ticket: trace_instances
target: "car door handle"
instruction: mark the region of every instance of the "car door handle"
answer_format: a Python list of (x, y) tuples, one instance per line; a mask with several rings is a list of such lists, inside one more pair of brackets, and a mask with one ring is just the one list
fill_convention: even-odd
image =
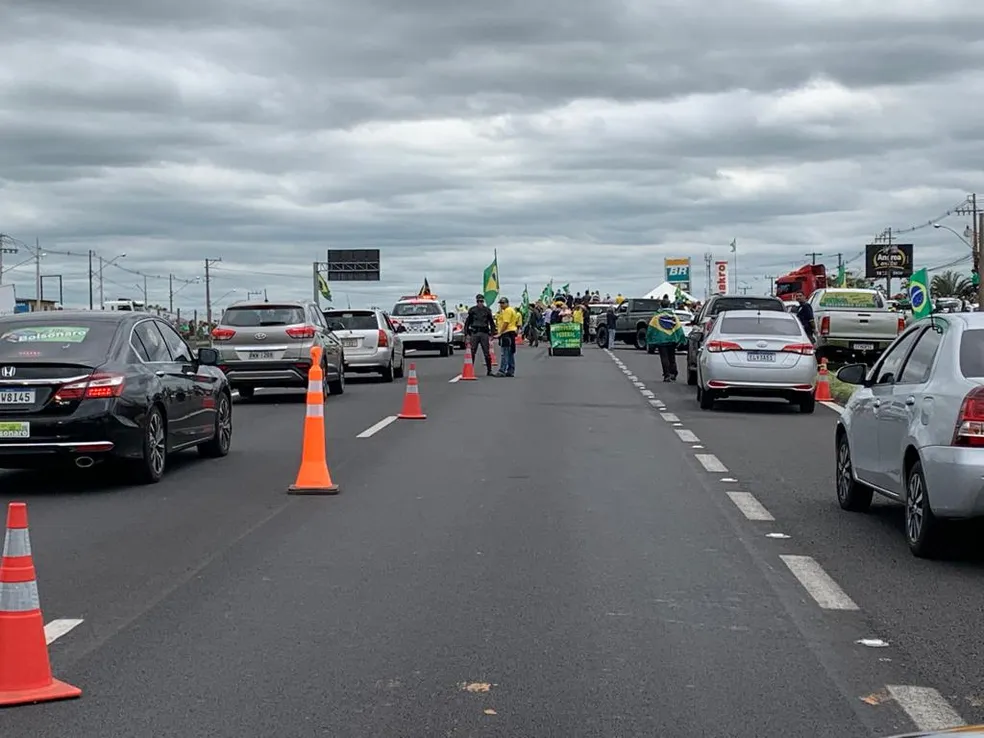
[(914, 405), (916, 401), (914, 397), (915, 396), (908, 396), (905, 400), (905, 405), (908, 406), (912, 406)]

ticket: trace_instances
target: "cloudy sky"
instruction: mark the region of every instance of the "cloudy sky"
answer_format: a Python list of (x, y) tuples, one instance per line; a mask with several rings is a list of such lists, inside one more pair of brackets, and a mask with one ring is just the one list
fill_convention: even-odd
[[(496, 248), (505, 293), (518, 297), (525, 282), (536, 293), (546, 280), (636, 295), (662, 281), (664, 257), (692, 257), (696, 292), (703, 293), (703, 254), (727, 258), (731, 239), (739, 243), (739, 279), (756, 293), (768, 290), (764, 275), (784, 273), (817, 250), (827, 264), (854, 257), (883, 228), (909, 229), (941, 217), (984, 183), (984, 128), (978, 110), (984, 95), (984, 3), (965, 0), (410, 0), (32, 0), (2, 3), (3, 55), (0, 77), (0, 231), (28, 244), (41, 239), (45, 274), (64, 274), (66, 304), (88, 304), (87, 252), (127, 256), (105, 270), (107, 297), (140, 292), (147, 273), (150, 302), (167, 302), (167, 274), (190, 280), (202, 274), (204, 257), (219, 258), (212, 295), (223, 302), (254, 289), (298, 297), (310, 294), (311, 264), (330, 248), (381, 248), (384, 280), (377, 285), (335, 286), (336, 299), (385, 304), (428, 277), (434, 290), (454, 300), (473, 295)], [(902, 235), (916, 246), (916, 266), (943, 264), (969, 253), (953, 234), (927, 226)], [(34, 296), (33, 263), (3, 273), (22, 296)], [(175, 299), (184, 310), (205, 304), (201, 284), (189, 284)], [(23, 247), (3, 257), (5, 270), (31, 257)], [(962, 232), (968, 219), (953, 214), (943, 222)]]

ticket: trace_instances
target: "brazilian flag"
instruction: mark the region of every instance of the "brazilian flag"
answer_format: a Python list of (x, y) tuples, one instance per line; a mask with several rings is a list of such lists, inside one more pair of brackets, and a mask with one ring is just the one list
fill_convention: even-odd
[(671, 310), (664, 309), (656, 313), (649, 323), (647, 330), (647, 344), (652, 345), (670, 344), (679, 345), (684, 343), (686, 339), (682, 324), (676, 314)]
[(322, 297), (329, 302), (332, 302), (332, 295), (328, 283), (322, 274), (318, 273), (317, 278), (319, 291)]
[(908, 293), (909, 300), (913, 316), (913, 320), (918, 320), (929, 316), (932, 312), (932, 306), (930, 298), (929, 289), (927, 288), (928, 276), (927, 270), (924, 268), (913, 273), (909, 280)]

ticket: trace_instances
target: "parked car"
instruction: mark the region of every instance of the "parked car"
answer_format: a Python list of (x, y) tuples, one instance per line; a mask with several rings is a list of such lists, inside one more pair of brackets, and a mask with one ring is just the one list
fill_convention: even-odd
[(322, 348), (322, 367), (324, 374), (324, 395), (343, 393), (345, 388), (344, 364), (345, 354), (341, 343), (328, 327), (322, 312), (313, 301), (288, 301), (279, 302), (247, 301), (235, 303), (226, 309), (210, 337), (219, 354), (219, 366), (226, 375), (232, 388), (244, 399), (252, 398), (257, 388), (302, 388), (307, 386), (311, 360), (311, 348), (316, 345)]
[(64, 461), (83, 469), (108, 459), (128, 467), (138, 482), (155, 484), (164, 474), (170, 454), (195, 446), (205, 457), (221, 457), (229, 454), (233, 427), (231, 388), (224, 374), (215, 367), (219, 359), (215, 350), (204, 348), (195, 353), (168, 322), (142, 312), (55, 311), (30, 313), (0, 318), (0, 468), (33, 468)]
[(697, 398), (702, 409), (711, 410), (716, 400), (731, 396), (784, 398), (797, 405), (802, 413), (813, 413), (815, 408), (814, 388), (817, 375), (817, 365), (813, 346), (798, 319), (782, 310), (734, 310), (723, 312), (714, 322), (698, 354)]
[(875, 492), (905, 505), (904, 533), (911, 552), (918, 557), (931, 557), (946, 536), (945, 520), (984, 517), (984, 351), (984, 313), (959, 313), (936, 316), (913, 323), (892, 343), (869, 372), (865, 364), (853, 364), (841, 368), (836, 375), (841, 382), (858, 385), (837, 422), (835, 433), (837, 496), (841, 508), (851, 511), (868, 511)]
[(404, 376), (405, 355), (400, 334), (405, 329), (395, 326), (384, 312), (376, 309), (354, 310), (331, 309), (323, 311), (326, 324), (340, 341), (345, 352), (345, 371), (353, 373), (379, 373), (387, 383)]
[(688, 335), (687, 358), (687, 385), (695, 386), (697, 382), (697, 362), (698, 352), (714, 320), (720, 313), (730, 310), (746, 310), (785, 311), (785, 306), (779, 297), (734, 295), (713, 295), (705, 302), (700, 311), (691, 324), (692, 329)]

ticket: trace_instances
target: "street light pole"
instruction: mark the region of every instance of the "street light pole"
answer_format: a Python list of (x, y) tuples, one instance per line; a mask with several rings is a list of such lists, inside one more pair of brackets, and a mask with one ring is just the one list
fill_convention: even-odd
[(42, 289), (41, 270), (41, 251), (39, 243), (39, 239), (36, 238), (35, 251), (35, 263), (36, 299), (35, 307), (36, 311), (41, 311), (41, 293)]
[(210, 286), (210, 268), (212, 264), (221, 262), (222, 261), (221, 257), (212, 259), (206, 258), (205, 261), (205, 279), (206, 301), (206, 320), (209, 331), (211, 330), (212, 320), (212, 310)]
[(89, 309), (93, 310), (94, 303), (93, 296), (93, 250), (88, 250), (88, 277), (89, 299)]

